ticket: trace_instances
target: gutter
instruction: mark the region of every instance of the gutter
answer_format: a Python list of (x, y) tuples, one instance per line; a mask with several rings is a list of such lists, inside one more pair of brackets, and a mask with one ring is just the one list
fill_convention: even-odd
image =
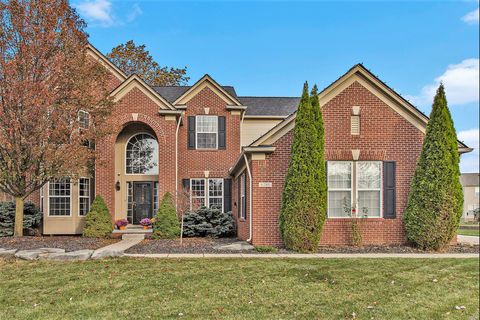
[(248, 162), (248, 159), (246, 154), (244, 152), (243, 156), (246, 164), (247, 171), (249, 178), (249, 212), (248, 210), (249, 216), (249, 238), (245, 241), (250, 242), (252, 241), (253, 229), (253, 222), (252, 203), (252, 191), (253, 185), (252, 176)]
[(178, 206), (178, 138), (179, 128), (182, 121), (183, 116), (183, 112), (181, 112), (178, 121), (176, 128), (175, 141), (175, 190), (177, 194), (175, 196), (175, 208), (177, 212)]

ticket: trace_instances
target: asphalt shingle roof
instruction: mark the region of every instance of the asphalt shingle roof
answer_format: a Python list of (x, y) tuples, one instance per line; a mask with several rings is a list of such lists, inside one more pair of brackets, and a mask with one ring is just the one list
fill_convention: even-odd
[(237, 97), (243, 105), (247, 106), (246, 115), (278, 116), (287, 116), (295, 112), (301, 99), (298, 97)]
[[(188, 90), (192, 87), (190, 86), (164, 86), (160, 87), (156, 86), (158, 87), (153, 87), (153, 89), (169, 102), (172, 103), (176, 100)], [(232, 97), (237, 98), (237, 96), (234, 87), (230, 86), (222, 86), (223, 89), (229, 93)]]

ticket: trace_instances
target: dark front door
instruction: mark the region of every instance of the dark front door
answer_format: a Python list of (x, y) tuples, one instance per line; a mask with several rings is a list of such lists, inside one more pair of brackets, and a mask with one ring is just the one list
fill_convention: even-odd
[(139, 224), (143, 218), (153, 218), (153, 182), (134, 182), (133, 189), (133, 224)]

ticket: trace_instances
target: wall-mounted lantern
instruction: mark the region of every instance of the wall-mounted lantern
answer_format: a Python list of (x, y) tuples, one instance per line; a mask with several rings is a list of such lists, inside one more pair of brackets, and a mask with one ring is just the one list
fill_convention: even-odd
[(115, 182), (115, 187), (116, 191), (120, 191), (120, 181), (117, 180), (116, 184)]

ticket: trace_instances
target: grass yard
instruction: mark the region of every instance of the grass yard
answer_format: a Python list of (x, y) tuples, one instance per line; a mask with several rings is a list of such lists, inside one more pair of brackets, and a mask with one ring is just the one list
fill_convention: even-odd
[(480, 231), (479, 229), (475, 230), (467, 229), (458, 229), (457, 233), (458, 235), (475, 236), (480, 236)]
[[(112, 260), (76, 262), (63, 262), (0, 260), (0, 319), (116, 319), (121, 318), (144, 319), (293, 319), (352, 319), (355, 312), (357, 319), (479, 319), (479, 259), (334, 259), (330, 260), (308, 259), (258, 259), (138, 260), (125, 258)], [(457, 311), (454, 306), (466, 306)]]

